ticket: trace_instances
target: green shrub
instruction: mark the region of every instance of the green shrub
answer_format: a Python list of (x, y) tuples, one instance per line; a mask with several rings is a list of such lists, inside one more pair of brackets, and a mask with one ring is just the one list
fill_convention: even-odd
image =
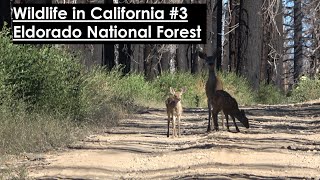
[(320, 78), (318, 77), (313, 78), (315, 79), (310, 79), (309, 77), (303, 76), (300, 80), (297, 86), (292, 90), (291, 95), (288, 99), (292, 102), (302, 102), (310, 100), (319, 99), (320, 97)]
[(116, 92), (115, 93), (119, 99), (117, 100), (125, 103), (125, 104), (129, 106), (133, 106), (135, 104), (142, 105), (146, 105), (153, 101), (154, 102), (155, 100), (156, 92), (155, 90), (150, 83), (150, 82), (146, 81), (143, 75), (134, 73), (125, 76), (120, 79), (115, 85)]
[(283, 103), (287, 101), (285, 96), (281, 91), (281, 90), (273, 85), (269, 84), (262, 83), (261, 85), (260, 83), (259, 89), (256, 95), (256, 102), (262, 104), (276, 104)]
[(78, 103), (77, 94), (79, 90), (79, 83), (78, 78), (80, 74), (81, 66), (71, 55), (62, 50), (48, 46), (37, 47), (30, 45), (15, 45), (10, 42), (10, 38), (8, 35), (8, 31), (6, 29), (0, 32), (0, 52), (1, 56), (0, 63), (0, 84), (1, 102), (9, 101), (7, 98), (11, 99), (13, 103), (17, 100), (23, 100), (28, 110), (37, 110), (38, 107), (49, 110), (52, 112), (54, 111), (65, 114), (76, 114), (79, 109), (77, 109)]
[(204, 105), (203, 101), (205, 96), (204, 91), (204, 86), (202, 81), (200, 75), (196, 76), (190, 73), (183, 73), (179, 72), (174, 74), (166, 72), (167, 73), (164, 73), (153, 81), (152, 84), (156, 89), (157, 93), (155, 94), (159, 95), (156, 97), (158, 101), (164, 104), (164, 101), (170, 94), (169, 88), (172, 87), (179, 91), (181, 88), (186, 87), (187, 91), (186, 92), (183, 96), (183, 100), (184, 106), (191, 107), (195, 107), (197, 104), (197, 99), (201, 99), (199, 100), (200, 105)]
[(118, 95), (117, 91), (115, 87), (119, 83), (121, 75), (119, 71), (114, 71), (107, 73), (103, 68), (97, 67), (89, 71), (82, 77), (80, 89), (80, 108), (79, 119), (85, 122), (89, 122), (94, 125), (112, 126), (117, 124), (117, 120), (123, 117), (124, 113), (126, 113), (126, 110), (124, 106), (124, 102), (120, 101), (116, 101)]
[(255, 97), (253, 92), (248, 81), (248, 80), (243, 77), (239, 76), (234, 73), (224, 72), (222, 73), (220, 72), (218, 73), (221, 78), (223, 82), (223, 86), (225, 91), (229, 92), (237, 101), (240, 105), (249, 105), (255, 103)]
[(0, 34), (0, 141), (0, 154), (8, 153), (33, 152), (47, 151), (46, 150), (68, 145), (75, 139), (87, 133), (87, 127), (103, 127), (117, 124), (118, 119), (122, 116), (125, 111), (124, 106), (121, 102), (116, 102), (113, 100), (116, 95), (113, 83), (118, 81), (118, 77), (113, 76), (112, 73), (107, 74), (98, 69), (91, 71), (85, 71), (82, 65), (70, 54), (63, 50), (50, 46), (16, 45), (12, 44), (8, 33), (8, 29), (4, 29)]

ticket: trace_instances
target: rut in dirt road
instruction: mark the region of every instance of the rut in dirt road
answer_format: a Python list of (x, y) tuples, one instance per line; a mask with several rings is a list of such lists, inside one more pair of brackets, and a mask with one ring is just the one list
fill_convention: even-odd
[(35, 164), (29, 168), (29, 176), (38, 179), (199, 179), (287, 179), (320, 178), (320, 105), (307, 105), (303, 106), (259, 106), (252, 108), (244, 108), (250, 123), (250, 129), (246, 129), (237, 121), (241, 132), (237, 134), (234, 125), (230, 125), (231, 132), (222, 129), (218, 132), (206, 133), (207, 123), (207, 109), (185, 109), (181, 124), (182, 138), (166, 138), (167, 123), (165, 109), (149, 109), (136, 114), (134, 118), (123, 120), (120, 126), (112, 129), (104, 134), (93, 135), (74, 145), (69, 149), (63, 152), (57, 152), (45, 155), (45, 160), (39, 165)]

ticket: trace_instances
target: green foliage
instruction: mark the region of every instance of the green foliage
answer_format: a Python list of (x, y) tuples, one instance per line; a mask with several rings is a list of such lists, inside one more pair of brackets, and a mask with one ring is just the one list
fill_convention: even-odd
[[(16, 154), (22, 152), (39, 152), (67, 145), (77, 138), (87, 133), (87, 127), (104, 127), (117, 124), (117, 121), (125, 110), (122, 110), (123, 104), (113, 101), (117, 95), (112, 86), (112, 81), (117, 78), (107, 74), (98, 69), (89, 72), (84, 69), (77, 59), (70, 54), (60, 49), (50, 46), (18, 45), (12, 44), (8, 33), (8, 29), (4, 29), (0, 34), (0, 141), (0, 154)], [(77, 130), (81, 127), (81, 131)]]
[(281, 90), (274, 86), (274, 85), (262, 83), (260, 86), (258, 91), (256, 95), (256, 102), (262, 104), (277, 104), (282, 103), (287, 101), (286, 97), (285, 96), (281, 91)]
[(90, 122), (90, 124), (107, 126), (117, 125), (117, 119), (121, 118), (126, 111), (125, 107), (124, 102), (116, 101), (118, 94), (114, 86), (119, 83), (120, 77), (120, 72), (114, 71), (107, 73), (103, 68), (96, 67), (90, 71), (86, 72), (82, 79), (80, 87), (80, 98), (79, 102), (80, 108), (79, 119), (85, 122)]
[(310, 100), (319, 99), (320, 97), (320, 77), (315, 77), (314, 79), (310, 79), (309, 77), (304, 76), (302, 77), (301, 77), (299, 82), (297, 86), (292, 90), (291, 95), (288, 99), (292, 102), (301, 102)]
[(81, 68), (80, 64), (69, 54), (61, 50), (47, 46), (37, 47), (29, 45), (13, 45), (10, 41), (10, 37), (7, 35), (9, 30), (4, 30), (0, 32), (0, 52), (1, 56), (0, 63), (0, 91), (1, 97), (0, 102), (8, 101), (8, 97), (13, 104), (17, 100), (23, 100), (28, 110), (33, 110), (37, 107), (66, 114), (73, 114), (77, 113), (78, 109), (76, 109), (78, 88), (78, 79)]
[(200, 75), (196, 76), (190, 73), (174, 73), (174, 74), (166, 72), (167, 73), (164, 73), (152, 82), (152, 86), (156, 89), (157, 95), (155, 98), (160, 102), (164, 103), (165, 98), (169, 96), (170, 94), (170, 87), (177, 89), (175, 90), (179, 90), (184, 87), (185, 87), (187, 91), (186, 92), (183, 96), (183, 102), (185, 106), (191, 107), (195, 107), (197, 103), (197, 99), (200, 99), (199, 102), (200, 105), (204, 105), (203, 101), (205, 96), (204, 91), (204, 82), (201, 77)]
[(115, 85), (115, 90), (117, 95), (118, 101), (122, 101), (123, 102), (128, 106), (132, 106), (135, 104), (143, 105), (147, 102), (153, 101), (153, 100), (155, 96), (155, 90), (150, 83), (150, 82), (146, 81), (143, 75), (134, 73), (133, 74), (127, 75), (119, 79), (119, 80)]
[(223, 82), (224, 90), (228, 92), (236, 99), (239, 104), (244, 105), (249, 105), (255, 103), (255, 98), (254, 93), (251, 88), (249, 83), (248, 80), (243, 77), (239, 76), (236, 74), (232, 72), (231, 73), (225, 72), (219, 74)]

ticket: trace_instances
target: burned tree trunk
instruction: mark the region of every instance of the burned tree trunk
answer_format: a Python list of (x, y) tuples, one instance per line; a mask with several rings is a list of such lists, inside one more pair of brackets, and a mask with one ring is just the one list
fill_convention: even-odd
[(239, 6), (238, 6), (236, 1), (235, 0), (231, 0), (229, 1), (230, 11), (231, 9), (230, 16), (230, 24), (228, 29), (229, 33), (228, 35), (229, 45), (229, 52), (228, 71), (231, 72), (236, 72), (237, 66), (238, 45), (238, 33), (239, 35), (238, 30), (239, 24), (238, 26), (239, 20), (239, 16), (238, 16), (240, 12)]
[(144, 71), (144, 45), (142, 44), (133, 44), (135, 45), (131, 45), (132, 49), (131, 64), (131, 71), (134, 72), (143, 73)]
[[(240, 24), (240, 26), (248, 27), (248, 40), (246, 49), (240, 49), (244, 51), (243, 67), (242, 72), (247, 78), (251, 84), (252, 88), (256, 90), (259, 88), (260, 72), (260, 66), (262, 50), (262, 46), (263, 40), (262, 36), (263, 32), (262, 24), (263, 20), (261, 12), (261, 8), (263, 4), (264, 0), (245, 0), (247, 1), (242, 1), (243, 5), (243, 10), (247, 12), (248, 16), (246, 17), (241, 14), (241, 22), (245, 24)], [(242, 32), (241, 39), (245, 38), (247, 34), (246, 30), (241, 27)]]
[(302, 17), (301, 4), (301, 0), (298, 0), (294, 1), (294, 84), (296, 84), (299, 80), (300, 77), (303, 72), (303, 59), (302, 48), (303, 44), (302, 39)]
[(181, 45), (178, 45), (176, 56), (177, 66), (177, 70), (181, 72), (187, 72), (188, 70), (188, 66), (187, 55), (188, 45), (184, 44), (179, 44)]
[[(114, 61), (115, 56), (114, 52), (115, 52), (114, 44), (103, 44), (103, 55), (102, 66), (106, 66), (108, 70), (111, 70), (115, 65), (115, 59)], [(113, 0), (104, 0), (104, 4), (113, 4)]]
[(223, 6), (223, 0), (217, 0), (217, 16), (216, 21), (217, 25), (216, 26), (217, 30), (216, 36), (217, 44), (217, 48), (219, 53), (217, 53), (216, 62), (216, 66), (217, 70), (221, 70), (222, 60), (221, 51), (222, 53), (222, 16), (223, 10), (222, 12)]
[(124, 73), (122, 74), (128, 74), (130, 72), (131, 68), (131, 55), (132, 57), (131, 45), (129, 44), (123, 45), (125, 44), (119, 44), (119, 64), (123, 66), (122, 72)]
[(11, 27), (11, 9), (10, 0), (4, 0), (0, 2), (0, 28), (1, 30), (4, 25), (4, 21), (5, 22), (7, 23), (7, 27)]

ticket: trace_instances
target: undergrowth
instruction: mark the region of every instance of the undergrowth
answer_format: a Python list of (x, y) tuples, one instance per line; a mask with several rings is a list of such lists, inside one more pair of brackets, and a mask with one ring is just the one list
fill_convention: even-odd
[(289, 98), (289, 101), (292, 102), (302, 102), (311, 100), (320, 99), (320, 76), (318, 76), (312, 79), (306, 76), (302, 76), (300, 79), (299, 83), (294, 87)]

